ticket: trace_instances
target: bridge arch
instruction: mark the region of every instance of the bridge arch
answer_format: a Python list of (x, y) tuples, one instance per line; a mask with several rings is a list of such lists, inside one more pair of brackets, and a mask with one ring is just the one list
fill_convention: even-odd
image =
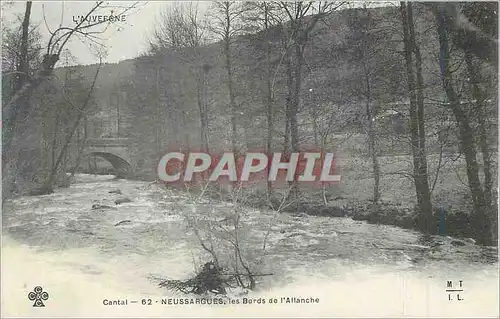
[(86, 156), (94, 156), (102, 158), (110, 163), (115, 170), (117, 178), (124, 178), (131, 177), (133, 173), (133, 169), (131, 164), (126, 160), (120, 156), (109, 152), (99, 151), (91, 151), (86, 154)]

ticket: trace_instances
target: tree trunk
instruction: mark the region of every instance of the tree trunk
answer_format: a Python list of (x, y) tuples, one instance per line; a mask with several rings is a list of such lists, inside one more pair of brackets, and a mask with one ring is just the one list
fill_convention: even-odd
[(283, 151), (284, 153), (288, 153), (290, 150), (290, 129), (289, 110), (289, 104), (290, 103), (286, 102), (285, 109), (286, 116), (285, 121), (285, 129), (284, 136)]
[(284, 146), (283, 148), (285, 153), (290, 152), (290, 121), (291, 115), (290, 111), (292, 107), (291, 105), (292, 97), (293, 91), (292, 93), (293, 81), (293, 73), (289, 53), (285, 53), (286, 76), (287, 84), (287, 90), (288, 90), (286, 99), (285, 104), (285, 125), (284, 142)]
[(299, 144), (298, 123), (297, 119), (299, 102), (300, 102), (300, 94), (302, 81), (302, 73), (301, 75), (303, 61), (303, 57), (300, 44), (296, 42), (295, 47), (295, 59), (296, 63), (294, 65), (294, 86), (292, 92), (292, 97), (290, 105), (291, 107), (289, 111), (290, 113), (290, 128), (291, 146), (292, 152), (299, 152)]
[[(267, 126), (267, 140), (266, 151), (269, 158), (272, 156), (272, 140), (273, 136), (272, 132), (273, 128), (273, 102), (272, 79), (271, 61), (272, 49), (270, 40), (266, 40), (266, 66), (267, 70), (266, 79), (266, 92)], [(267, 3), (264, 3), (264, 20), (265, 28), (266, 32), (269, 32), (269, 7)], [(272, 196), (272, 185), (271, 181), (267, 181), (267, 195), (269, 201)], [(267, 165), (267, 173), (269, 176), (270, 169), (270, 165)]]
[(368, 146), (370, 157), (372, 161), (373, 175), (374, 182), (373, 193), (373, 203), (376, 204), (380, 201), (380, 168), (379, 164), (375, 139), (375, 133), (373, 125), (373, 118), (372, 113), (370, 108), (370, 104), (367, 100), (366, 104), (366, 108), (368, 123)]
[(445, 24), (443, 11), (437, 13), (437, 29), (441, 54), (441, 75), (443, 87), (447, 96), (449, 105), (454, 116), (459, 130), (460, 148), (465, 156), (468, 181), (474, 207), (473, 225), (477, 238), (478, 244), (487, 245), (494, 245), (493, 226), (496, 222), (491, 218), (489, 208), (486, 202), (478, 174), (479, 170), (478, 164), (476, 158), (476, 152), (474, 140), (473, 131), (470, 125), (469, 119), (461, 105), (458, 97), (452, 84), (452, 74), (449, 59), (450, 59), (449, 38), (448, 40), (449, 28)]
[(29, 66), (28, 55), (29, 29), (32, 1), (27, 1), (26, 6), (25, 13), (22, 25), (21, 50), (20, 48), (19, 64), (17, 68), (17, 72), (22, 72), (18, 76), (15, 89), (16, 91), (20, 89), (29, 77)]
[(492, 205), (493, 173), (490, 149), (488, 145), (488, 132), (485, 113), (485, 96), (479, 85), (480, 81), (480, 74), (478, 68), (474, 65), (472, 52), (465, 48), (465, 60), (470, 80), (472, 96), (475, 101), (475, 108), (478, 124), (478, 131), (479, 135), (478, 140), (479, 145), (482, 155), (484, 167), (484, 192), (485, 200), (488, 205)]
[[(188, 131), (189, 130), (183, 129), (184, 133), (183, 145), (182, 149), (184, 150), (185, 149), (189, 150), (191, 142), (190, 139), (190, 135)], [(186, 111), (185, 113), (182, 109), (180, 112), (181, 116), (181, 119), (182, 127), (185, 128), (187, 124)]]
[[(363, 74), (363, 78), (365, 86), (365, 110), (367, 122), (367, 128), (366, 132), (368, 144), (368, 150), (372, 163), (372, 173), (374, 181), (373, 190), (373, 202), (376, 206), (380, 199), (380, 167), (378, 159), (378, 154), (376, 142), (377, 137), (374, 125), (375, 116), (374, 115), (374, 110), (372, 102), (372, 89), (369, 68), (365, 61), (365, 49), (357, 45), (358, 52), (361, 57), (361, 63)], [(365, 6), (364, 10), (366, 10)]]
[(203, 95), (203, 112), (205, 128), (204, 127), (205, 137), (205, 147), (207, 152), (209, 152), (210, 148), (209, 149), (210, 143), (209, 123), (208, 108), (208, 100), (207, 95), (208, 97), (207, 90), (208, 84), (207, 79), (208, 71), (206, 71), (204, 67), (203, 70), (203, 91), (202, 89)]
[(321, 145), (318, 144), (320, 144), (318, 138), (318, 129), (317, 116), (318, 118), (317, 105), (313, 102), (312, 108), (313, 114), (312, 113), (313, 120), (312, 122), (313, 126), (314, 144), (314, 145), (316, 148)]
[(426, 234), (431, 233), (432, 210), (430, 206), (430, 194), (428, 185), (427, 176), (422, 174), (422, 170), (423, 166), (422, 159), (423, 154), (420, 143), (421, 141), (419, 133), (419, 121), (418, 102), (423, 102), (423, 96), (417, 97), (415, 78), (413, 71), (413, 59), (412, 54), (414, 50), (414, 40), (410, 33), (411, 33), (410, 27), (413, 23), (413, 19), (411, 13), (411, 4), (408, 4), (408, 9), (404, 2), (401, 2), (401, 9), (403, 29), (403, 37), (408, 87), (410, 99), (410, 132), (411, 148), (413, 160), (413, 175), (416, 191), (418, 210), (418, 225), (420, 230)]
[(153, 122), (154, 120), (154, 128), (155, 150), (155, 155), (156, 157), (160, 157), (160, 151), (161, 153), (160, 145), (160, 141), (161, 137), (160, 132), (160, 97), (159, 68), (159, 62), (156, 60), (154, 61), (155, 65), (155, 95), (156, 99), (155, 104), (155, 112)]
[[(294, 46), (295, 56), (295, 63), (291, 62), (291, 66), (293, 66), (293, 77), (290, 82), (293, 83), (291, 90), (289, 90), (290, 94), (290, 98), (288, 110), (289, 127), (290, 129), (291, 152), (299, 152), (299, 143), (298, 122), (297, 118), (301, 87), (303, 58), (301, 45), (296, 38)], [(297, 202), (298, 204), (299, 188), (297, 183), (298, 179), (298, 172), (296, 172), (290, 193)]]
[[(237, 125), (236, 121), (237, 117), (236, 111), (235, 98), (233, 84), (233, 75), (231, 54), (230, 47), (230, 41), (229, 32), (226, 32), (224, 39), (224, 44), (225, 66), (227, 74), (227, 85), (229, 97), (230, 110), (231, 118), (231, 144), (233, 153), (237, 154)], [(229, 13), (227, 13), (226, 21), (227, 23), (227, 31), (230, 27)]]
[(120, 108), (120, 100), (119, 98), (116, 104), (116, 113), (117, 119), (116, 123), (117, 129), (117, 138), (120, 138), (120, 132), (121, 119)]
[[(428, 177), (425, 144), (424, 96), (423, 89), (422, 64), (421, 54), (416, 42), (414, 27), (412, 3), (408, 3), (406, 7), (402, 2), (401, 6), (403, 23), (405, 54), (405, 58), (408, 77), (408, 86), (410, 93), (410, 124), (411, 144), (414, 168), (414, 176), (419, 214), (419, 227), (424, 233), (428, 234), (432, 232), (432, 207)], [(413, 72), (413, 63), (412, 54), (415, 53), (416, 78), (416, 84)]]
[(88, 128), (87, 130), (88, 123), (88, 119), (86, 115), (84, 117), (83, 133), (83, 137), (82, 139), (78, 138), (78, 143), (77, 148), (78, 147), (77, 155), (73, 169), (72, 169), (68, 178), (69, 182), (73, 178), (80, 165), (83, 158), (84, 152), (88, 139)]
[[(325, 155), (324, 153), (327, 140), (328, 133), (326, 132), (325, 134), (321, 136), (321, 143), (320, 154), (321, 154), (320, 159), (321, 167), (323, 167), (324, 163)], [(327, 206), (328, 204), (328, 202), (326, 194), (326, 186), (325, 182), (322, 181), (321, 183), (322, 189), (322, 196), (324, 205)]]
[(203, 91), (204, 81), (200, 77), (199, 73), (197, 73), (197, 100), (199, 109), (200, 123), (200, 144), (203, 151), (208, 152), (209, 148), (206, 129), (207, 129), (204, 100), (204, 89)]

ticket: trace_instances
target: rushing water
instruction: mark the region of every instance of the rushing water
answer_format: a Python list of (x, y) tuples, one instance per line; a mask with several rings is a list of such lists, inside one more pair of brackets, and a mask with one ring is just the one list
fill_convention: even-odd
[[(443, 245), (433, 250), (421, 242), (418, 233), (390, 226), (369, 224), (345, 218), (329, 218), (283, 214), (246, 209), (242, 217), (245, 249), (256, 259), (261, 256), (262, 242), (266, 236), (266, 254), (261, 261), (261, 271), (274, 274), (260, 279), (256, 291), (249, 293), (243, 297), (266, 300), (265, 304), (243, 305), (242, 295), (230, 292), (231, 299), (239, 299), (240, 305), (161, 305), (161, 298), (181, 296), (159, 288), (151, 275), (182, 279), (193, 276), (193, 264), (200, 265), (203, 252), (195, 235), (187, 227), (186, 216), (219, 220), (231, 209), (230, 204), (211, 201), (193, 203), (185, 194), (145, 182), (118, 180), (105, 176), (79, 175), (76, 184), (46, 196), (23, 197), (4, 203), (2, 247), (2, 316), (143, 316), (179, 317), (206, 316), (253, 317), (257, 316), (312, 317), (337, 317), (467, 316), (498, 317), (498, 265), (496, 248), (482, 248), (472, 244), (455, 247), (449, 237), (434, 238)], [(34, 308), (26, 295), (37, 285), (41, 286), (51, 295), (44, 308)], [(320, 298), (319, 304), (270, 304), (268, 299), (281, 297)], [(462, 302), (445, 292), (447, 280), (463, 281)], [(104, 306), (103, 299), (139, 300), (138, 304), (122, 306)], [(115, 205), (114, 200), (125, 195), (133, 202)], [(92, 204), (109, 205), (111, 209), (93, 210)], [(152, 299), (152, 305), (141, 305), (141, 299)], [(114, 189), (121, 189), (122, 195), (107, 193)], [(123, 225), (114, 226), (122, 220), (131, 220)]]

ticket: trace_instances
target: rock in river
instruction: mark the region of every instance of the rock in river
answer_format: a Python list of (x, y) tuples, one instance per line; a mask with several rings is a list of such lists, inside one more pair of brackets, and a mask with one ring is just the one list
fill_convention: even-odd
[(124, 224), (128, 224), (131, 223), (131, 220), (123, 220), (119, 222), (114, 225), (115, 226), (119, 226)]
[(128, 203), (133, 201), (127, 197), (122, 197), (124, 198), (120, 198), (116, 200), (115, 199), (115, 204), (118, 205), (124, 203)]
[(105, 205), (97, 204), (93, 204), (92, 206), (92, 210), (105, 209), (113, 209), (113, 207)]

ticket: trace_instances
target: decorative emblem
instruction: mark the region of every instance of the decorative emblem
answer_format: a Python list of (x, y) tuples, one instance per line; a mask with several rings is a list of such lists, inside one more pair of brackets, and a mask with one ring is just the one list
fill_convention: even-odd
[(32, 301), (34, 301), (33, 307), (45, 307), (44, 303), (42, 302), (48, 300), (49, 296), (49, 294), (45, 291), (42, 290), (44, 289), (40, 286), (36, 286), (33, 291), (28, 294), (28, 299)]

